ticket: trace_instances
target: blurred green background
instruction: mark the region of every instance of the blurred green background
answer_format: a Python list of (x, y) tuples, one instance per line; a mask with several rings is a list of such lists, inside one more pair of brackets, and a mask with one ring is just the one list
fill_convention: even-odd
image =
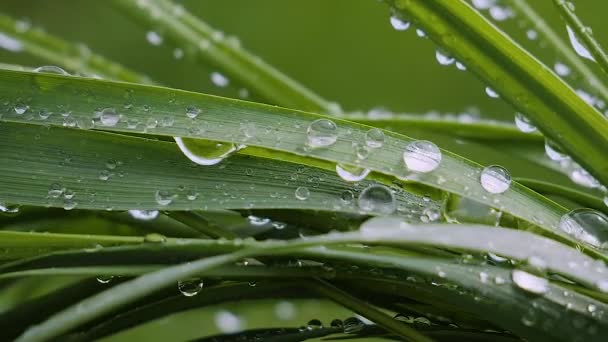
[[(227, 34), (239, 37), (243, 46), (302, 83), (329, 99), (339, 102), (346, 110), (367, 110), (378, 107), (401, 112), (419, 113), (434, 110), (452, 112), (459, 112), (473, 106), (479, 108), (483, 116), (511, 120), (513, 111), (501, 101), (488, 98), (484, 92), (484, 85), (470, 73), (439, 65), (435, 60), (433, 43), (417, 37), (413, 29), (403, 32), (393, 30), (389, 22), (389, 9), (382, 3), (372, 0), (189, 0), (181, 2), (186, 8)], [(83, 42), (99, 53), (142, 72), (169, 86), (235, 97), (239, 88), (221, 89), (213, 87), (209, 79), (210, 68), (202, 67), (187, 59), (176, 60), (173, 56), (174, 46), (168, 41), (159, 46), (152, 46), (145, 39), (146, 29), (131, 22), (129, 17), (117, 11), (104, 0), (2, 0), (0, 10), (15, 17), (27, 20), (71, 41)], [(577, 12), (594, 30), (597, 39), (602, 43), (608, 42), (608, 31), (601, 28), (608, 5), (606, 1), (575, 1)], [(525, 39), (526, 24), (516, 17), (500, 24), (517, 40), (552, 65), (555, 61), (551, 51)], [(529, 1), (565, 38), (565, 28), (550, 0)], [(37, 66), (46, 63), (28, 56), (0, 51), (0, 62)]]

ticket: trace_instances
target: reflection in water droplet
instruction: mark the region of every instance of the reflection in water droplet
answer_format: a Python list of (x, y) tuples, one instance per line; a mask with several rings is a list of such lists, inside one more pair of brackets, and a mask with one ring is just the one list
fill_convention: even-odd
[(332, 121), (327, 119), (319, 119), (314, 121), (309, 125), (307, 129), (308, 145), (314, 148), (332, 146), (337, 140), (338, 136), (338, 132), (336, 124)]
[(483, 188), (490, 193), (496, 194), (503, 193), (509, 189), (511, 182), (511, 177), (508, 171), (504, 168), (500, 166), (496, 165), (492, 165), (484, 168), (480, 176), (480, 182)]
[(442, 158), (441, 150), (432, 142), (422, 140), (412, 142), (406, 146), (403, 156), (404, 161), (408, 169), (417, 172), (430, 172), (436, 169), (440, 165)]
[(515, 284), (520, 288), (528, 292), (535, 294), (546, 294), (549, 290), (549, 283), (547, 279), (537, 276), (521, 270), (512, 270), (512, 279)]

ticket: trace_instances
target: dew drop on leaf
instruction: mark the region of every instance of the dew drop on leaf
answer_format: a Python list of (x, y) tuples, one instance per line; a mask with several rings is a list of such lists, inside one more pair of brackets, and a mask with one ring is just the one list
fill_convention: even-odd
[(551, 160), (556, 161), (560, 161), (564, 160), (569, 159), (569, 156), (563, 153), (559, 147), (554, 143), (550, 140), (546, 139), (545, 142), (545, 152), (546, 154)]
[(153, 220), (158, 217), (160, 211), (156, 210), (142, 210), (134, 209), (128, 211), (129, 215), (135, 219), (145, 221)]
[(162, 206), (166, 206), (172, 203), (172, 202), (176, 196), (176, 195), (171, 192), (167, 190), (157, 190), (155, 193), (155, 199), (158, 204)]
[(105, 275), (103, 276), (98, 276), (96, 279), (99, 283), (104, 284), (106, 284), (110, 282), (114, 277), (110, 275)]
[(372, 148), (381, 148), (384, 144), (385, 140), (385, 136), (384, 132), (380, 129), (376, 128), (373, 128), (366, 132), (365, 137), (365, 142), (367, 147)]
[(537, 276), (521, 270), (512, 270), (512, 279), (515, 284), (520, 288), (530, 293), (537, 294), (546, 294), (549, 290), (549, 283), (547, 279)]
[(158, 33), (154, 31), (148, 31), (146, 34), (146, 39), (148, 42), (149, 43), (154, 46), (158, 46), (162, 44), (163, 42), (163, 37)]
[(358, 205), (360, 209), (366, 212), (374, 212), (387, 215), (393, 213), (396, 209), (396, 201), (392, 191), (388, 187), (381, 185), (370, 185), (361, 192), (358, 198)]
[(35, 72), (44, 73), (54, 74), (63, 75), (68, 75), (70, 74), (63, 69), (57, 66), (54, 66), (50, 65), (52, 66), (42, 66), (34, 69)]
[(562, 216), (559, 223), (559, 228), (579, 241), (597, 248), (608, 249), (608, 218), (605, 214), (592, 209), (582, 208), (580, 209), (576, 209)]
[(308, 188), (306, 187), (300, 186), (302, 187), (298, 187), (295, 191), (295, 197), (299, 200), (306, 200), (309, 198), (310, 194), (310, 192)]
[(189, 118), (193, 119), (197, 117), (200, 114), (201, 110), (195, 106), (188, 106), (186, 109), (186, 116)]
[(486, 94), (491, 98), (498, 98), (500, 97), (498, 93), (496, 91), (489, 87), (486, 87), (485, 90)]
[(511, 184), (511, 177), (508, 171), (504, 168), (500, 166), (496, 165), (491, 165), (483, 169), (480, 176), (480, 182), (482, 186), (486, 191), (490, 193), (497, 194), (503, 193), (508, 190)]
[(196, 164), (208, 166), (217, 164), (238, 150), (237, 146), (232, 143), (228, 143), (204, 140), (200, 139), (192, 139), (177, 137), (173, 137), (183, 154)]
[(407, 30), (410, 26), (410, 22), (404, 20), (394, 15), (390, 17), (390, 22), (393, 28), (398, 31), (403, 31)]
[(440, 65), (447, 66), (452, 64), (455, 62), (455, 58), (449, 55), (441, 49), (437, 49), (436, 52), (436, 59)]
[(100, 122), (105, 126), (110, 127), (114, 127), (120, 120), (120, 116), (116, 111), (114, 108), (105, 108), (101, 110), (100, 115)]
[(560, 76), (565, 77), (569, 75), (570, 73), (570, 68), (566, 65), (560, 62), (558, 62), (554, 64), (554, 69), (556, 73)]
[(210, 74), (210, 78), (213, 84), (218, 87), (222, 88), (228, 86), (230, 82), (228, 78), (224, 75), (218, 72), (213, 72)]
[(403, 154), (403, 159), (408, 169), (417, 172), (430, 172), (436, 169), (440, 165), (442, 158), (441, 152), (435, 144), (429, 141), (421, 140), (412, 142), (407, 145)]
[(370, 171), (369, 169), (348, 165), (336, 164), (336, 171), (339, 176), (344, 180), (350, 182), (355, 182), (363, 180), (369, 173)]
[(585, 45), (581, 42), (579, 38), (574, 31), (568, 24), (566, 27), (569, 39), (572, 46), (575, 51), (578, 55), (582, 57), (590, 60), (595, 61), (595, 59), (591, 54)]
[(526, 133), (531, 133), (536, 131), (537, 129), (531, 121), (521, 113), (517, 112), (516, 114), (515, 112), (515, 123), (518, 129), (523, 132)]
[(203, 289), (204, 284), (202, 280), (198, 278), (191, 278), (193, 279), (182, 280), (178, 281), (178, 289), (183, 296), (190, 297), (194, 296), (197, 294)]
[(337, 141), (338, 135), (337, 125), (333, 121), (326, 119), (319, 119), (314, 121), (308, 126), (307, 131), (308, 145), (314, 148), (323, 147), (327, 147), (333, 145)]

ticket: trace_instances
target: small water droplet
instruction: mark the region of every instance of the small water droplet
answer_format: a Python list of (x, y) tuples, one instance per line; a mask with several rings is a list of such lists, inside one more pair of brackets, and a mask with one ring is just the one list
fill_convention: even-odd
[(556, 73), (560, 76), (565, 77), (569, 75), (570, 73), (570, 68), (566, 65), (560, 62), (558, 62), (554, 64), (554, 69)]
[(319, 119), (314, 121), (309, 125), (307, 129), (308, 145), (314, 148), (323, 147), (327, 147), (333, 145), (337, 140), (338, 136), (338, 132), (336, 124), (332, 121), (327, 119)]
[(106, 284), (110, 282), (114, 277), (110, 275), (105, 275), (103, 276), (99, 276), (96, 278), (98, 282), (102, 284)]
[(496, 165), (491, 165), (483, 169), (480, 176), (480, 182), (482, 186), (486, 191), (490, 193), (497, 194), (503, 193), (509, 189), (512, 180), (508, 170), (500, 166)]
[(114, 108), (105, 108), (101, 110), (100, 118), (101, 124), (108, 127), (112, 127), (116, 125), (120, 120), (120, 116), (116, 111)]
[(228, 86), (230, 81), (227, 77), (222, 74), (218, 72), (213, 72), (210, 74), (210, 78), (213, 84), (218, 87), (223, 87), (221, 88)]
[(345, 320), (344, 319), (343, 325), (344, 333), (349, 334), (354, 334), (360, 331), (364, 328), (365, 324), (359, 319), (355, 317), (350, 317)]
[(163, 38), (158, 32), (152, 31), (148, 31), (146, 34), (146, 39), (150, 44), (154, 46), (158, 46), (162, 44), (163, 40)]
[(410, 26), (410, 22), (404, 20), (394, 15), (390, 17), (390, 22), (393, 28), (398, 31), (403, 31), (407, 30)]
[(576, 209), (562, 216), (559, 223), (559, 228), (579, 241), (580, 241), (595, 247), (604, 249), (608, 249), (608, 217), (601, 212), (591, 209), (582, 208), (580, 209)]
[(300, 186), (302, 187), (298, 187), (295, 191), (295, 197), (299, 200), (306, 200), (309, 198), (310, 194), (310, 192), (308, 188), (306, 187)]
[(54, 183), (50, 185), (48, 192), (48, 196), (51, 198), (58, 198), (64, 194), (65, 189), (61, 184), (57, 183)]
[(518, 129), (523, 132), (526, 133), (531, 133), (536, 131), (537, 130), (536, 126), (534, 126), (530, 120), (522, 114), (518, 112), (516, 113), (515, 114), (515, 123)]
[(414, 141), (407, 145), (403, 154), (403, 159), (408, 169), (417, 172), (430, 172), (436, 169), (440, 165), (442, 158), (441, 152), (435, 144), (429, 141), (419, 140), (421, 141)]
[(336, 164), (336, 171), (339, 176), (344, 180), (350, 182), (357, 182), (362, 180), (369, 174), (370, 170), (363, 168), (354, 166), (346, 165)]
[(53, 66), (51, 65), (49, 66), (42, 66), (34, 69), (35, 72), (44, 73), (54, 74), (63, 75), (71, 75), (63, 69), (57, 66)]
[(537, 31), (533, 30), (534, 29), (530, 29), (526, 31), (526, 37), (530, 40), (536, 40), (538, 38), (538, 34)]
[(549, 290), (549, 283), (547, 279), (537, 276), (521, 270), (512, 270), (512, 279), (515, 284), (520, 288), (528, 292), (535, 294), (546, 294)]
[(455, 58), (449, 55), (441, 49), (437, 49), (436, 52), (436, 58), (439, 64), (445, 66), (451, 65), (455, 62)]
[(498, 98), (500, 97), (498, 93), (496, 91), (489, 87), (486, 87), (485, 90), (486, 94), (491, 98)]
[(217, 312), (214, 318), (215, 325), (217, 326), (218, 330), (224, 333), (235, 333), (240, 331), (244, 329), (245, 323), (243, 320), (236, 315), (228, 311), (222, 310)]
[(14, 110), (17, 115), (21, 115), (25, 113), (29, 108), (29, 106), (25, 104), (21, 103), (19, 103), (15, 105)]
[(361, 210), (368, 212), (375, 212), (383, 214), (392, 214), (396, 209), (396, 201), (392, 191), (388, 187), (381, 185), (370, 185), (361, 192), (358, 199), (358, 205)]
[(365, 142), (368, 148), (381, 148), (384, 144), (385, 140), (385, 136), (384, 132), (380, 129), (376, 128), (373, 128), (366, 132), (365, 138)]
[(134, 209), (127, 212), (130, 214), (131, 218), (132, 217), (139, 220), (146, 221), (153, 220), (158, 217), (160, 211), (156, 210), (138, 210)]
[(155, 199), (158, 204), (162, 206), (166, 206), (172, 203), (172, 202), (176, 196), (176, 195), (171, 192), (167, 190), (157, 190), (155, 193)]
[(569, 156), (563, 153), (560, 147), (558, 147), (555, 143), (548, 139), (546, 139), (545, 142), (545, 152), (546, 154), (551, 160), (556, 161), (560, 161), (564, 160), (569, 159)]
[(323, 325), (321, 321), (317, 319), (311, 319), (307, 324), (307, 329), (310, 330), (314, 330), (323, 328)]
[(201, 110), (195, 106), (188, 106), (186, 109), (186, 116), (189, 118), (193, 119), (197, 117), (200, 114)]
[(202, 280), (198, 278), (190, 278), (192, 279), (182, 280), (178, 281), (178, 289), (182, 294), (183, 295), (187, 297), (191, 297), (197, 295), (203, 288), (204, 284)]

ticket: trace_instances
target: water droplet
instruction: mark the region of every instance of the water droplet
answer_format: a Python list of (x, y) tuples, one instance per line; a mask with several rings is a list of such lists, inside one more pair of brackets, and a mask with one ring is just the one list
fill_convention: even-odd
[(538, 34), (537, 31), (533, 30), (534, 29), (530, 29), (526, 31), (526, 37), (530, 40), (536, 40), (538, 38)]
[(570, 179), (575, 183), (585, 187), (592, 188), (597, 188), (601, 186), (600, 182), (579, 165), (575, 164), (569, 175)]
[(176, 196), (176, 195), (167, 190), (157, 190), (155, 193), (155, 199), (158, 204), (162, 206), (166, 206), (172, 203), (172, 202)]
[(0, 202), (0, 212), (6, 214), (14, 214), (19, 212), (20, 206), (19, 204), (12, 204), (4, 203)]
[(560, 161), (564, 160), (569, 159), (569, 156), (563, 153), (559, 147), (553, 142), (550, 140), (546, 139), (545, 142), (545, 150), (546, 154), (551, 160), (556, 161)]
[(467, 69), (467, 67), (462, 63), (458, 61), (457, 60), (455, 64), (457, 69), (462, 71), (466, 71)]
[(173, 55), (176, 60), (178, 60), (182, 59), (184, 55), (184, 51), (180, 48), (175, 48), (173, 51)]
[(608, 249), (608, 217), (601, 212), (591, 209), (581, 208), (583, 209), (576, 209), (562, 216), (559, 223), (559, 228), (579, 241), (586, 243), (597, 248)]
[(192, 279), (182, 280), (178, 281), (178, 289), (184, 296), (189, 297), (195, 296), (197, 294), (203, 289), (204, 284), (202, 280), (198, 278), (190, 278)]
[(337, 174), (344, 180), (350, 182), (357, 182), (362, 180), (369, 174), (370, 170), (363, 168), (354, 166), (337, 164), (336, 169)]
[(455, 58), (449, 55), (442, 50), (437, 48), (436, 53), (436, 58), (439, 64), (445, 66), (451, 65), (455, 62)]
[(250, 224), (254, 226), (263, 226), (268, 224), (272, 221), (268, 218), (251, 215), (250, 214), (247, 218)]
[(336, 142), (338, 137), (338, 133), (336, 124), (332, 121), (327, 119), (319, 119), (314, 121), (309, 125), (307, 129), (308, 145), (314, 148), (331, 146)]
[(546, 294), (549, 290), (549, 283), (547, 279), (537, 276), (521, 270), (512, 270), (512, 279), (515, 284), (520, 288), (528, 292), (535, 294)]
[(355, 317), (350, 317), (345, 320), (344, 319), (343, 325), (344, 333), (349, 334), (354, 334), (360, 331), (364, 328), (365, 324), (359, 319)]
[(154, 31), (148, 31), (146, 34), (146, 40), (152, 45), (157, 46), (161, 45), (163, 41), (163, 37), (158, 33)]
[(14, 110), (17, 115), (21, 115), (25, 113), (29, 108), (29, 106), (22, 103), (19, 103), (15, 105)]
[(193, 201), (197, 199), (199, 195), (199, 193), (197, 191), (193, 190), (188, 190), (186, 193), (186, 198), (191, 201)]
[(496, 0), (472, 0), (472, 2), (473, 6), (477, 9), (482, 10), (488, 9), (495, 5)]
[(78, 204), (79, 203), (71, 199), (65, 199), (63, 205), (63, 209), (66, 210), (71, 210), (75, 208)]
[(106, 108), (101, 110), (100, 118), (101, 124), (108, 127), (112, 127), (116, 125), (120, 120), (120, 116), (116, 111), (114, 108)]
[(381, 185), (370, 185), (361, 192), (358, 199), (358, 205), (361, 210), (368, 212), (374, 212), (382, 214), (392, 214), (396, 209), (396, 203), (395, 198), (392, 192), (388, 187)]
[(149, 233), (144, 236), (144, 242), (147, 243), (163, 243), (167, 241), (167, 239), (164, 235), (156, 233)]
[(103, 181), (107, 181), (112, 175), (112, 174), (109, 170), (105, 170), (105, 169), (100, 171), (98, 178)]
[(300, 186), (302, 187), (298, 187), (295, 191), (295, 197), (299, 200), (306, 200), (309, 198), (310, 194), (310, 192), (308, 188), (306, 187)]
[(486, 94), (491, 98), (498, 98), (500, 97), (498, 93), (491, 88), (490, 87), (486, 87), (485, 90)]
[(515, 123), (518, 129), (523, 132), (526, 133), (531, 133), (536, 131), (537, 130), (536, 126), (534, 126), (530, 120), (522, 114), (518, 112), (516, 113), (515, 114)]
[(323, 325), (321, 321), (317, 319), (311, 319), (307, 324), (307, 329), (310, 330), (314, 330), (323, 328)]
[(50, 185), (48, 192), (48, 196), (51, 198), (58, 198), (64, 194), (65, 189), (61, 184), (57, 183), (54, 183)]
[(110, 282), (114, 277), (110, 275), (105, 275), (103, 276), (99, 276), (96, 278), (98, 282), (102, 284), (106, 284)]
[(286, 223), (282, 222), (275, 221), (271, 223), (273, 224), (272, 225), (275, 229), (280, 230), (284, 229), (287, 225)]
[(365, 138), (365, 142), (368, 148), (381, 148), (384, 144), (385, 140), (385, 136), (384, 132), (380, 129), (376, 128), (373, 128), (366, 132)]
[(486, 191), (490, 193), (497, 194), (503, 193), (509, 189), (512, 180), (508, 170), (500, 166), (496, 165), (491, 165), (483, 169), (480, 176), (480, 181), (482, 186)]
[(174, 137), (175, 140), (182, 153), (192, 161), (197, 164), (202, 165), (213, 165), (217, 164), (238, 150), (236, 145), (232, 143), (226, 143), (206, 140), (198, 139), (191, 139), (178, 137)]
[(403, 31), (407, 30), (410, 26), (410, 22), (404, 20), (394, 15), (390, 17), (390, 22), (393, 28), (398, 31)]
[(42, 66), (34, 69), (35, 72), (45, 73), (63, 75), (68, 75), (70, 74), (63, 69), (57, 66), (51, 66), (53, 65), (49, 66)]
[(345, 191), (341, 193), (340, 199), (344, 202), (346, 203), (350, 203), (354, 200), (354, 196), (353, 192), (349, 190), (345, 190)]
[(189, 118), (193, 119), (197, 117), (200, 113), (202, 111), (198, 108), (194, 106), (188, 106), (186, 109), (186, 116)]
[(560, 62), (556, 62), (558, 63), (555, 63), (554, 68), (555, 72), (560, 76), (565, 77), (569, 75), (570, 73), (570, 68), (566, 65)]
[(153, 220), (158, 217), (160, 211), (156, 210), (138, 210), (134, 209), (127, 212), (130, 214), (131, 218), (132, 217), (139, 220), (146, 221)]
[(416, 29), (416, 35), (420, 38), (426, 38), (426, 33), (421, 29)]
[(440, 165), (442, 158), (441, 152), (435, 144), (429, 141), (419, 140), (421, 141), (414, 141), (407, 145), (403, 154), (403, 159), (408, 169), (417, 172), (430, 172), (436, 169)]
[(591, 54), (585, 45), (581, 42), (576, 34), (568, 24), (566, 27), (570, 42), (573, 48), (578, 55), (582, 57), (590, 60), (595, 61), (595, 59)]
[(213, 84), (218, 87), (225, 87), (229, 85), (229, 79), (225, 76), (222, 74), (218, 72), (213, 72), (210, 74), (210, 78)]
[(343, 324), (342, 320), (338, 319), (335, 319), (331, 321), (330, 324), (331, 327), (339, 328), (343, 328)]

